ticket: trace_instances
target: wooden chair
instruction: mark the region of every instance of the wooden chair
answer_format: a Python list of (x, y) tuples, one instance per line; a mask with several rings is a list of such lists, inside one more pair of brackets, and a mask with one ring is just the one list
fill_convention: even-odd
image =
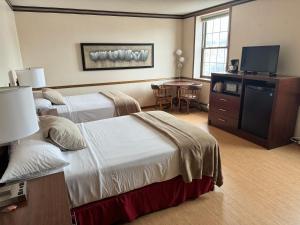
[(202, 87), (202, 84), (198, 84), (200, 85), (193, 85), (185, 87), (181, 87), (179, 90), (179, 97), (178, 95), (179, 101), (179, 109), (181, 109), (182, 103), (183, 102), (187, 103), (186, 104), (187, 113), (189, 113), (189, 110), (191, 102), (199, 102), (199, 94)]
[(170, 105), (170, 108), (172, 111), (173, 107), (173, 100), (172, 91), (170, 87), (168, 87), (161, 85), (151, 84), (151, 87), (153, 91), (154, 96), (156, 100), (156, 105), (159, 105), (159, 109), (161, 110), (163, 109), (163, 105)]

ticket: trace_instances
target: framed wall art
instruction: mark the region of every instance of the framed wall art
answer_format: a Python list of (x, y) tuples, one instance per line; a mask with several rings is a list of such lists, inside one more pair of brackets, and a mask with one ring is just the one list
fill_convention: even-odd
[(154, 67), (154, 43), (80, 43), (81, 49), (83, 71), (96, 70), (103, 70), (126, 69), (149, 68)]

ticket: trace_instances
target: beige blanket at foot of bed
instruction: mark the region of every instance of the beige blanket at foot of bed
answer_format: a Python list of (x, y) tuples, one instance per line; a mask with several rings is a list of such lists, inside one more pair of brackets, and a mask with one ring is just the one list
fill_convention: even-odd
[(203, 175), (213, 177), (215, 184), (221, 186), (223, 182), (219, 149), (218, 144), (214, 137), (209, 134), (200, 128), (186, 122), (179, 120), (175, 117), (167, 113), (160, 111), (153, 111), (149, 112), (143, 112), (132, 114), (133, 115), (150, 125), (168, 137), (178, 146), (180, 153), (180, 170), (185, 182), (192, 182), (193, 179), (201, 179)]
[(132, 113), (141, 112), (141, 109), (139, 103), (133, 98), (119, 91), (101, 91), (100, 93), (111, 99), (114, 103), (115, 107), (116, 115), (119, 116), (127, 115)]

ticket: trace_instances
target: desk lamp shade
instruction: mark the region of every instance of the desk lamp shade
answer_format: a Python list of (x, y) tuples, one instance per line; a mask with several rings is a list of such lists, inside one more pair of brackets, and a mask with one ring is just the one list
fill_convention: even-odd
[(38, 88), (45, 87), (46, 85), (44, 73), (44, 69), (42, 68), (31, 68), (27, 69), (21, 70), (16, 70), (16, 72), (18, 80), (20, 86), (30, 86), (33, 88)]
[(39, 129), (38, 121), (35, 108), (33, 96), (32, 89), (31, 87), (1, 87), (0, 90), (0, 145), (9, 143), (25, 137), (30, 135), (38, 131)]

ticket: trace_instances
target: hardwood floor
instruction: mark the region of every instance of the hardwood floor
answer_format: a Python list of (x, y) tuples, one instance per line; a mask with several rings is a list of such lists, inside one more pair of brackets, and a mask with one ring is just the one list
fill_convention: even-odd
[(139, 218), (128, 225), (219, 225), (300, 225), (300, 145), (292, 144), (272, 150), (265, 150), (261, 147), (216, 128), (207, 125), (207, 113), (203, 112), (196, 112), (194, 113), (186, 114), (172, 113), (177, 117), (192, 123), (210, 132), (218, 141), (220, 145), (222, 163), (224, 180), (224, 185), (213, 192), (208, 193), (200, 197), (196, 200), (189, 201), (178, 206), (150, 214)]

